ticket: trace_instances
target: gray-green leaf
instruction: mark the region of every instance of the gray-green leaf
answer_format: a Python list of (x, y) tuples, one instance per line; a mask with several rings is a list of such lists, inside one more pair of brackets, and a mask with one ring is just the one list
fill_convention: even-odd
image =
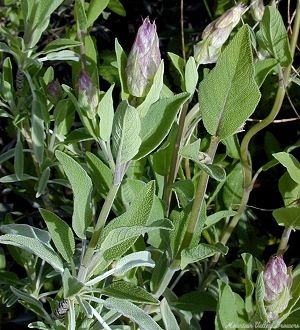
[(85, 232), (92, 219), (91, 195), (92, 191), (92, 182), (90, 178), (84, 169), (72, 158), (66, 154), (60, 151), (56, 151), (55, 154), (57, 158), (62, 165), (67, 176), (71, 184), (74, 196), (74, 209), (72, 219), (72, 226), (74, 230), (78, 237), (84, 239), (85, 237)]
[(57, 250), (67, 262), (70, 262), (73, 256), (75, 249), (75, 242), (74, 237), (72, 231), (68, 225), (59, 217), (53, 213), (45, 209), (39, 209), (40, 212), (46, 224), (52, 239)]
[(254, 78), (254, 69), (249, 31), (249, 27), (245, 24), (239, 31), (221, 55), (216, 65), (199, 85), (199, 102), (202, 113), (204, 125), (209, 134), (223, 139), (237, 132), (254, 111), (260, 98), (260, 93)]
[(286, 29), (284, 24), (280, 13), (275, 6), (266, 6), (264, 12), (262, 20), (260, 24), (260, 29), (257, 33), (257, 37), (259, 45), (270, 53), (270, 55), (280, 62), (282, 66), (286, 67), (290, 64), (292, 60)]
[(0, 237), (0, 243), (8, 245), (12, 245), (23, 249), (39, 257), (43, 260), (50, 264), (55, 270), (62, 273), (63, 271), (63, 264), (60, 258), (53, 249), (38, 239), (25, 236), (11, 234), (7, 234)]

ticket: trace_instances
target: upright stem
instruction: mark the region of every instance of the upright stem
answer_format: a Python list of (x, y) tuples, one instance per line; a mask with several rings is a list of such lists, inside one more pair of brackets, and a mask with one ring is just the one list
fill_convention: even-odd
[(116, 185), (113, 184), (110, 188), (110, 189), (107, 195), (98, 218), (95, 228), (88, 246), (82, 261), (78, 276), (79, 280), (83, 281), (85, 277), (85, 273), (88, 265), (91, 260), (98, 243), (102, 229), (104, 226), (110, 212), (112, 206), (120, 184)]
[(170, 169), (167, 180), (167, 182), (164, 189), (163, 195), (163, 199), (166, 205), (166, 216), (168, 215), (169, 211), (171, 195), (171, 190), (172, 192), (171, 186), (173, 183), (176, 177), (178, 168), (178, 154), (181, 143), (184, 126), (185, 120), (187, 114), (188, 108), (188, 102), (186, 102), (183, 106), (180, 116), (179, 121), (179, 125), (175, 144), (172, 155)]
[[(187, 229), (185, 233), (184, 238), (182, 242), (180, 251), (189, 246), (200, 217), (200, 213), (202, 208), (206, 190), (208, 182), (209, 176), (206, 172), (202, 171), (200, 175), (195, 196), (190, 216), (189, 216)], [(210, 145), (207, 153), (212, 163), (219, 143), (219, 138), (214, 135), (211, 139)]]
[(181, 39), (182, 55), (184, 62), (186, 62), (185, 47), (184, 27), (184, 1), (182, 0), (180, 0), (180, 14), (181, 32)]

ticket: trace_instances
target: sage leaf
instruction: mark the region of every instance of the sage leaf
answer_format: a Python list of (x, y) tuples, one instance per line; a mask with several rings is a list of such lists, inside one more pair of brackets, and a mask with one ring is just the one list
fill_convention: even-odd
[(46, 224), (52, 239), (57, 250), (67, 262), (70, 262), (73, 256), (75, 249), (75, 242), (73, 234), (71, 228), (59, 217), (55, 214), (45, 209), (39, 209), (40, 212)]
[(65, 172), (71, 184), (74, 196), (74, 207), (72, 219), (72, 226), (74, 231), (78, 237), (84, 239), (86, 230), (92, 219), (91, 195), (92, 191), (92, 182), (90, 178), (84, 169), (72, 158), (66, 154), (60, 151), (56, 151), (55, 154), (57, 158), (62, 165)]
[(202, 81), (199, 87), (199, 103), (204, 125), (209, 134), (213, 136), (218, 136), (221, 140), (237, 132), (254, 111), (260, 98), (260, 93), (254, 78), (254, 69), (251, 45), (248, 26), (244, 25), (238, 32), (233, 39), (220, 56), (216, 65)]
[(44, 260), (48, 263), (57, 271), (61, 273), (63, 272), (63, 265), (62, 261), (55, 251), (50, 247), (38, 239), (20, 235), (8, 234), (0, 236), (0, 243), (8, 245), (12, 245), (23, 249), (39, 257)]

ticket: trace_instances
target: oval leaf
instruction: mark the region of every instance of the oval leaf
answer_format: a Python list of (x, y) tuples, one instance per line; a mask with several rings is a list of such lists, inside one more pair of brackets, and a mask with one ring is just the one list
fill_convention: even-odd
[(62, 165), (67, 176), (71, 184), (74, 195), (74, 209), (72, 219), (72, 226), (74, 230), (78, 237), (84, 239), (86, 229), (91, 222), (92, 218), (91, 196), (92, 190), (92, 182), (90, 178), (84, 169), (73, 159), (71, 157), (60, 151), (56, 151), (55, 154), (57, 158)]
[(249, 31), (250, 30), (245, 24), (239, 31), (231, 42), (220, 56), (216, 65), (204, 79), (200, 84), (199, 91), (199, 102), (202, 113), (204, 125), (209, 134), (223, 139), (237, 132), (254, 111), (260, 98), (260, 93), (254, 78), (254, 69)]

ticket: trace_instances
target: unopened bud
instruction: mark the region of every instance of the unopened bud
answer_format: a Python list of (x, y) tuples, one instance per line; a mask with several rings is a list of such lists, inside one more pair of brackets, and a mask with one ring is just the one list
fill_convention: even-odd
[(251, 0), (251, 12), (253, 19), (259, 22), (261, 21), (263, 16), (265, 7), (263, 1), (264, 0)]
[(53, 80), (47, 85), (46, 90), (47, 95), (49, 99), (54, 105), (61, 99), (63, 95), (63, 91), (61, 86), (58, 80)]
[(269, 260), (267, 264), (263, 274), (265, 290), (264, 298), (266, 310), (270, 321), (277, 319), (279, 314), (286, 308), (290, 299), (291, 299), (290, 290), (292, 284), (292, 280), (291, 269), (287, 267), (281, 255), (273, 255)]
[(127, 86), (131, 95), (138, 97), (144, 97), (150, 89), (153, 79), (161, 61), (161, 56), (159, 48), (159, 40), (157, 35), (155, 22), (151, 23), (148, 17), (143, 22), (143, 23), (138, 30), (133, 46), (129, 54), (126, 68), (127, 78)]
[(202, 40), (194, 46), (194, 55), (195, 59), (198, 64), (202, 64), (215, 63), (217, 60), (221, 52), (221, 48), (229, 37), (233, 29), (239, 22), (245, 10), (245, 6), (243, 4), (239, 4), (225, 12), (223, 15), (208, 25), (204, 30), (202, 34)]
[(81, 71), (79, 75), (78, 82), (78, 96), (79, 104), (82, 108), (91, 109), (92, 109), (94, 112), (97, 107), (98, 103), (98, 96), (97, 91), (91, 80), (90, 76), (84, 71)]

